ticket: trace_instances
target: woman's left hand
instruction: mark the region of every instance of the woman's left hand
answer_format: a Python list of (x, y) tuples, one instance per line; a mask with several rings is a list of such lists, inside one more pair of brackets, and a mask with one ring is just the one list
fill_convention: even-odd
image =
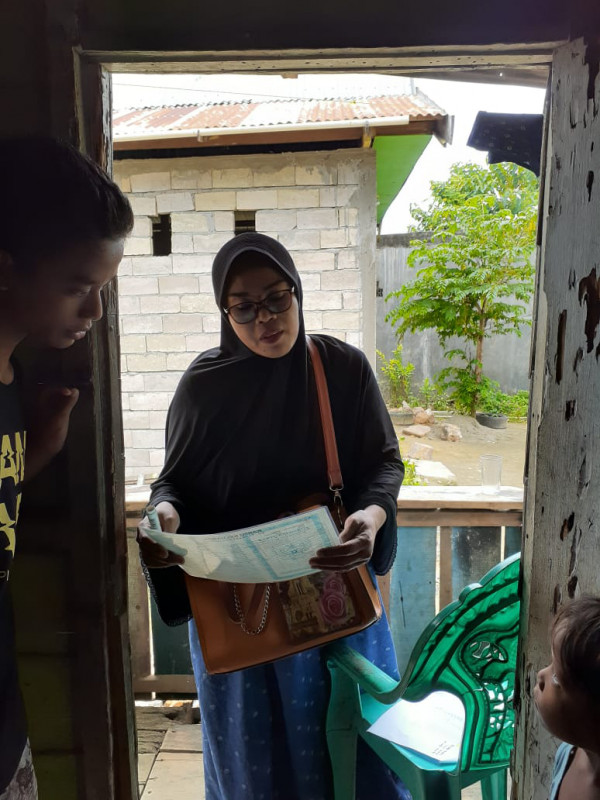
[(367, 563), (371, 557), (374, 549), (376, 534), (386, 520), (386, 511), (379, 506), (373, 505), (349, 515), (340, 536), (340, 545), (320, 549), (310, 561), (310, 565), (313, 569), (335, 571), (346, 571)]

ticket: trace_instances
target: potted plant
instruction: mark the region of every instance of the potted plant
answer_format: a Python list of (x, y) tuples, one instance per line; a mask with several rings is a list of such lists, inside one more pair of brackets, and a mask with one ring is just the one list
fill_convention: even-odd
[(477, 410), (475, 416), (478, 423), (484, 426), (495, 429), (503, 429), (507, 427), (508, 417), (505, 412), (505, 399), (503, 394), (497, 387), (494, 381), (488, 380), (482, 383), (482, 387), (479, 394), (478, 403), (479, 410)]

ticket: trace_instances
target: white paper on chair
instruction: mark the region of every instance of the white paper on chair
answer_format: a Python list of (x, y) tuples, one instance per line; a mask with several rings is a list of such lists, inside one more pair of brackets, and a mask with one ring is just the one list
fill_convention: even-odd
[(458, 761), (465, 722), (465, 709), (459, 698), (447, 692), (437, 690), (419, 702), (398, 701), (367, 730), (371, 733), (410, 749), (438, 762), (453, 762)]

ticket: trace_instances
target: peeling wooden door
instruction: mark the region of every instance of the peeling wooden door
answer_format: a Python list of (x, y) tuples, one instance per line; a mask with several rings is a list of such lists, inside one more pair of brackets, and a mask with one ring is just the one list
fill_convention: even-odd
[(548, 627), (554, 612), (564, 602), (583, 593), (600, 593), (600, 519), (598, 512), (600, 493), (600, 96), (598, 49), (580, 40), (560, 47), (553, 57), (540, 233), (538, 283), (532, 364), (533, 373), (526, 480), (523, 552), (523, 597), (518, 714), (513, 793), (518, 800), (547, 800), (556, 741), (545, 731), (538, 718), (531, 697), (538, 670), (550, 661)]

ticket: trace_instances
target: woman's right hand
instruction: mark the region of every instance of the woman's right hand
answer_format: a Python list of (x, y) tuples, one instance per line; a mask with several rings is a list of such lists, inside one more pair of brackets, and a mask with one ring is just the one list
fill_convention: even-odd
[[(142, 558), (148, 568), (162, 568), (184, 564), (184, 558), (168, 550), (155, 542), (144, 532), (143, 527), (150, 528), (148, 517), (143, 517), (138, 526), (136, 539), (139, 545)], [(166, 501), (159, 503), (156, 507), (162, 531), (170, 533), (176, 533), (179, 527), (180, 521), (179, 514), (173, 505)]]

